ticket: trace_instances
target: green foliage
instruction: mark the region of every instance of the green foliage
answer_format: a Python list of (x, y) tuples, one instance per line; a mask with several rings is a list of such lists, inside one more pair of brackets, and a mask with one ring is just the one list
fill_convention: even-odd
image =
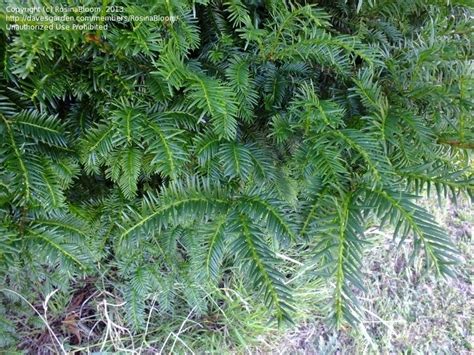
[[(294, 275), (285, 269), (285, 255), (296, 249), (294, 258), (305, 262), (308, 254), (313, 266), (303, 270), (325, 280), (334, 293), (326, 313), (334, 325), (355, 324), (365, 317), (356, 299), (365, 289), (360, 271), (369, 250), (364, 233), (376, 219), (391, 224), (401, 242), (412, 241), (414, 253), (424, 255), (427, 268), (443, 276), (455, 272), (457, 250), (430, 214), (412, 200), (434, 186), (440, 200), (473, 194), (472, 46), (471, 9), (458, 1), (323, 1), (318, 5), (304, 5), (302, 1), (145, 1), (137, 5), (128, 0), (112, 1), (129, 15), (177, 16), (176, 21), (110, 23), (107, 31), (1, 31), (2, 65), (0, 80), (0, 275), (3, 285), (36, 300), (58, 288), (67, 296), (80, 280), (91, 280), (97, 289), (112, 293), (125, 302), (125, 325), (138, 333), (146, 329), (149, 315), (157, 308), (163, 317), (190, 311), (204, 317), (213, 307), (209, 294), (225, 280), (228, 285), (242, 282), (260, 298), (278, 323), (291, 321), (294, 300), (288, 279)], [(15, 314), (2, 308), (16, 302), (5, 297), (0, 305), (0, 338), (14, 339)]]

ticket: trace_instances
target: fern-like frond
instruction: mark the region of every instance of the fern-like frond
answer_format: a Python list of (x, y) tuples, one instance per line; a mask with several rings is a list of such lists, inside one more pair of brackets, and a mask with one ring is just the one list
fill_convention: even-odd
[(251, 26), (251, 20), (247, 9), (244, 3), (240, 0), (228, 0), (224, 3), (227, 7), (227, 12), (229, 13), (229, 17), (234, 27), (238, 27), (243, 25), (247, 26)]
[(231, 90), (216, 79), (201, 74), (191, 73), (188, 79), (190, 84), (187, 90), (190, 108), (195, 106), (201, 110), (203, 116), (210, 115), (212, 125), (216, 133), (221, 137), (231, 139), (236, 136), (237, 126), (237, 122), (236, 117), (238, 109), (236, 103), (235, 94)]
[(263, 220), (266, 226), (270, 232), (277, 236), (277, 239), (283, 240), (286, 238), (294, 240), (296, 238), (295, 233), (295, 229), (290, 217), (292, 210), (276, 198), (272, 192), (266, 192), (261, 189), (255, 189), (239, 197), (239, 208), (241, 211), (255, 220)]
[(241, 118), (247, 122), (251, 122), (253, 119), (253, 110), (258, 101), (258, 96), (256, 90), (256, 84), (250, 75), (248, 59), (237, 56), (229, 63), (229, 65), (226, 70), (226, 76), (229, 83), (235, 93), (238, 104), (238, 113)]
[(263, 300), (268, 307), (273, 307), (277, 320), (281, 322), (290, 320), (291, 305), (292, 299), (288, 287), (285, 285), (283, 276), (274, 266), (276, 260), (274, 254), (265, 241), (265, 237), (255, 224), (253, 224), (247, 216), (242, 214), (237, 217), (241, 232), (231, 246), (231, 250), (236, 257), (246, 266), (248, 274), (255, 288), (263, 288)]
[(413, 196), (401, 192), (386, 190), (375, 190), (368, 193), (366, 204), (376, 209), (378, 215), (392, 224), (396, 226), (395, 235), (400, 237), (402, 242), (412, 233), (414, 237), (414, 241), (415, 253), (423, 249), (427, 268), (433, 267), (438, 274), (452, 274), (452, 266), (460, 261), (457, 259), (458, 251), (446, 233), (434, 220), (433, 216), (428, 213), (425, 209), (418, 204), (412, 202)]
[(373, 183), (380, 183), (382, 180), (382, 175), (385, 179), (389, 178), (392, 173), (392, 169), (382, 150), (380, 143), (374, 135), (356, 130), (352, 129), (342, 129), (344, 130), (334, 131), (333, 134), (341, 139), (343, 144), (360, 156), (364, 160), (367, 165), (367, 170), (370, 172), (374, 179)]
[(64, 126), (56, 116), (52, 116), (32, 110), (24, 110), (12, 117), (12, 124), (21, 133), (41, 142), (54, 146), (66, 147), (67, 143), (64, 134)]
[(342, 119), (345, 113), (343, 109), (335, 102), (328, 100), (320, 100), (316, 94), (314, 86), (304, 83), (298, 93), (294, 98), (292, 102), (292, 106), (290, 110), (296, 110), (295, 115), (306, 133), (311, 131), (318, 133), (326, 129), (335, 129), (344, 125)]
[(128, 287), (124, 292), (125, 307), (126, 311), (127, 323), (131, 325), (134, 330), (141, 330), (144, 326), (146, 321), (145, 306), (145, 302), (144, 295), (138, 292), (135, 284), (134, 286)]
[(468, 169), (453, 171), (449, 171), (441, 165), (434, 163), (427, 163), (422, 165), (406, 167), (396, 173), (407, 181), (408, 188), (412, 188), (416, 194), (421, 194), (425, 191), (430, 196), (434, 188), (440, 202), (448, 196), (448, 192), (451, 192), (451, 197), (454, 199), (462, 193), (464, 193), (473, 198), (474, 194), (474, 179), (473, 172)]
[(110, 113), (112, 122), (115, 122), (115, 125), (119, 134), (116, 135), (117, 142), (124, 143), (130, 145), (139, 141), (140, 137), (140, 128), (144, 114), (139, 106), (131, 103), (125, 98), (120, 98), (112, 103), (113, 107)]
[(357, 79), (352, 79), (357, 86), (352, 90), (354, 91), (353, 95), (357, 95), (361, 100), (363, 104), (368, 110), (376, 112), (382, 116), (386, 116), (388, 108), (388, 103), (387, 99), (383, 94), (381, 86), (374, 82), (374, 73), (368, 69), (364, 69), (358, 73)]
[(126, 198), (132, 198), (135, 196), (137, 189), (137, 184), (141, 168), (142, 162), (142, 156), (141, 151), (136, 148), (132, 147), (128, 147), (121, 152), (119, 165), (120, 164), (122, 173), (118, 180), (118, 184)]
[(60, 233), (58, 228), (53, 228), (42, 225), (35, 225), (27, 229), (25, 234), (31, 253), (42, 255), (46, 263), (56, 264), (63, 268), (63, 272), (67, 272), (71, 273), (79, 271), (83, 272), (90, 269), (92, 260), (88, 250), (83, 248), (82, 243), (76, 238), (66, 238)]
[(194, 143), (194, 154), (196, 157), (200, 168), (202, 168), (207, 175), (219, 175), (219, 168), (218, 159), (215, 159), (218, 155), (221, 143), (220, 138), (213, 132), (214, 131), (210, 129), (195, 137), (193, 141)]
[(225, 143), (221, 145), (219, 152), (221, 163), (224, 169), (224, 174), (230, 178), (237, 177), (245, 181), (249, 177), (252, 172), (253, 164), (252, 160), (252, 156), (248, 146), (232, 142), (230, 143)]
[(187, 160), (187, 154), (185, 148), (186, 141), (182, 138), (183, 131), (175, 128), (169, 122), (158, 120), (160, 121), (147, 123), (147, 126), (144, 131), (144, 140), (148, 147), (146, 153), (152, 155), (153, 158), (150, 165), (150, 170), (155, 171), (172, 178), (178, 177), (180, 169)]
[(228, 213), (226, 213), (221, 216), (217, 216), (215, 221), (205, 229), (208, 236), (208, 240), (206, 244), (205, 264), (207, 273), (213, 280), (217, 280), (224, 255), (225, 249), (225, 239), (230, 230), (228, 220)]
[(121, 226), (121, 232), (119, 236), (120, 242), (130, 238), (134, 239), (144, 237), (151, 230), (159, 230), (173, 222), (177, 222), (184, 218), (188, 220), (203, 216), (210, 212), (216, 206), (226, 206), (228, 201), (219, 197), (219, 190), (209, 191), (206, 187), (195, 181), (190, 181), (186, 183), (177, 182), (166, 189), (157, 196), (150, 195), (145, 201), (142, 212), (134, 220), (128, 221), (126, 225)]
[[(6, 157), (6, 168), (14, 173), (20, 179), (15, 184), (17, 189), (20, 193), (21, 198), (16, 197), (17, 200), (20, 200), (20, 203), (23, 204), (31, 199), (32, 180), (32, 171), (27, 168), (27, 159), (24, 154), (24, 150), (20, 146), (17, 139), (14, 134), (10, 123), (2, 114), (3, 123), (6, 130), (6, 138), (8, 141), (11, 151), (10, 155)], [(10, 162), (10, 168), (7, 167)], [(16, 162), (16, 164), (12, 162)]]
[(88, 131), (88, 133), (84, 138), (82, 142), (81, 160), (85, 165), (87, 172), (98, 172), (99, 167), (104, 163), (104, 157), (114, 149), (115, 140), (114, 142), (115, 125), (110, 122), (100, 124)]
[(355, 203), (356, 197), (350, 192), (338, 206), (337, 217), (338, 226), (336, 243), (337, 245), (336, 258), (334, 308), (334, 318), (337, 326), (340, 326), (343, 321), (347, 321), (352, 324), (356, 324), (361, 317), (357, 299), (353, 292), (352, 286), (363, 290), (362, 276), (360, 271), (362, 264), (362, 240), (364, 232), (364, 227), (360, 211)]

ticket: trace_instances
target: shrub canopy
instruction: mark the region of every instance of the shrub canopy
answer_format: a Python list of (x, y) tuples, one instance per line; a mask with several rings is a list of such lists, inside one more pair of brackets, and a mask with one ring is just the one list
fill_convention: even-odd
[[(269, 307), (269, 315), (280, 321), (292, 319), (292, 289), (287, 280), (293, 276), (285, 266), (288, 256), (304, 262), (306, 272), (325, 279), (333, 295), (326, 315), (337, 325), (357, 323), (363, 316), (355, 296), (365, 288), (360, 269), (370, 245), (363, 233), (374, 220), (394, 226), (396, 239), (413, 243), (414, 253), (422, 253), (427, 267), (438, 274), (451, 274), (457, 253), (449, 237), (414, 199), (425, 191), (437, 193), (440, 199), (474, 191), (470, 152), (474, 145), (472, 110), (472, 10), (462, 1), (431, 0), (375, 1), (301, 1), (259, 0), (139, 1), (120, 0), (111, 3), (123, 7), (125, 15), (160, 15), (161, 21), (106, 22), (107, 31), (5, 30), (1, 32), (0, 121), (0, 279), (5, 288), (15, 290), (31, 300), (43, 297), (55, 288), (70, 293), (77, 281), (87, 277), (126, 300), (126, 324), (135, 330), (143, 329), (152, 298), (161, 312), (171, 316), (177, 307), (193, 309), (200, 315), (208, 312), (208, 288), (224, 279), (240, 280)], [(17, 311), (7, 311), (0, 306), (0, 331), (15, 339), (10, 321)], [(3, 305), (18, 301), (5, 291)], [(79, 1), (85, 6), (95, 6), (93, 1)]]

